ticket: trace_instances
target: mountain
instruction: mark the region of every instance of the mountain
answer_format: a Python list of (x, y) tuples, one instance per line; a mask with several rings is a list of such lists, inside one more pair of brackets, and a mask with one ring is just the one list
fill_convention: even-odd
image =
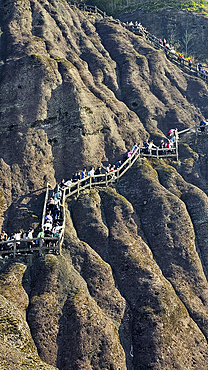
[[(1, 369), (120, 370), (175, 369), (206, 370), (208, 357), (208, 286), (207, 229), (208, 215), (207, 134), (190, 130), (179, 138), (179, 160), (141, 158), (112, 186), (87, 190), (67, 199), (65, 236), (61, 255), (25, 256), (0, 260), (1, 346), (0, 365)], [(208, 116), (208, 90), (206, 81), (183, 71), (166, 58), (162, 50), (157, 50), (142, 38), (123, 28), (118, 20), (82, 11), (63, 0), (5, 1), (0, 3), (0, 25), (1, 31), (0, 54), (0, 175), (1, 227), (9, 233), (32, 226), (38, 231), (42, 212), (46, 183), (50, 183), (52, 189), (62, 178), (69, 180), (76, 171), (93, 166), (113, 164), (137, 143), (151, 138), (157, 146), (166, 137), (169, 130), (177, 127), (179, 131), (192, 127)]]

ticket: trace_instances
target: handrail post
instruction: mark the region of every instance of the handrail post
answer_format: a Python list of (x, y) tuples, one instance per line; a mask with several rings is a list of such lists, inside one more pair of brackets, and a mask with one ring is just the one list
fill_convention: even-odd
[(106, 188), (108, 185), (108, 173), (106, 172), (105, 176), (106, 178), (105, 177)]
[(90, 188), (91, 190), (92, 182), (92, 178), (90, 174)]
[(42, 255), (42, 250), (43, 244), (43, 240), (42, 236), (40, 236), (39, 243), (39, 253), (41, 257)]
[(156, 149), (156, 154), (158, 160), (159, 157), (159, 152), (158, 148), (159, 150), (158, 146)]
[(13, 254), (15, 258), (16, 255), (16, 238), (14, 238), (14, 245)]
[(61, 254), (61, 243), (60, 236), (58, 236), (58, 252), (60, 256)]
[(49, 184), (47, 181), (47, 186), (46, 191), (44, 204), (42, 218), (41, 228), (43, 229), (43, 226), (45, 221), (46, 205), (48, 200), (49, 188)]
[(79, 196), (80, 190), (80, 180), (78, 180), (77, 189), (78, 196)]
[(176, 138), (176, 156), (178, 162), (178, 140)]

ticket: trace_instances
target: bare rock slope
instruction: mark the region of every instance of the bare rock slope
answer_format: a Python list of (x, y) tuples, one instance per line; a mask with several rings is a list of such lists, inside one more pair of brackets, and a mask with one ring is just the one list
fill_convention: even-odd
[(0, 365), (1, 369), (32, 369), (55, 370), (55, 367), (50, 366), (42, 361), (38, 355), (37, 349), (31, 336), (29, 327), (25, 320), (25, 312), (28, 302), (27, 296), (21, 285), (23, 274), (26, 268), (24, 265), (16, 263), (11, 266), (2, 272), (0, 278), (0, 288), (1, 292), (0, 299), (0, 340), (1, 356)]
[[(11, 261), (1, 261), (0, 280), (1, 307), (0, 368), (5, 369), (116, 370), (170, 370), (174, 369), (207, 370), (208, 354), (208, 295), (207, 216), (208, 212), (207, 135), (195, 137), (191, 132), (179, 144), (179, 161), (159, 160), (138, 160), (112, 188), (98, 188), (82, 192), (79, 197), (70, 198), (66, 206), (66, 228), (62, 256), (49, 254), (29, 261), (20, 257)], [(68, 179), (77, 170), (87, 167), (115, 163), (132, 144), (151, 137), (158, 146), (160, 139), (165, 138), (169, 129), (175, 127), (182, 129), (193, 126), (208, 114), (208, 90), (205, 82), (183, 72), (166, 59), (162, 51), (157, 51), (143, 39), (127, 31), (116, 21), (80, 11), (63, 0), (16, 1), (0, 0), (0, 223), (9, 233), (32, 225), (38, 230), (43, 202), (44, 191), (47, 181), (53, 186), (63, 177)]]

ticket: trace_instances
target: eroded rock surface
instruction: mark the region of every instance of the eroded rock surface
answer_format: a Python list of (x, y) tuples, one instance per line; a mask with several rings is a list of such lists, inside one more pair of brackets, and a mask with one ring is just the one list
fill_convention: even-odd
[[(138, 160), (112, 188), (87, 189), (78, 196), (70, 198), (66, 206), (66, 227), (62, 255), (31, 256), (22, 264), (21, 255), (12, 261), (1, 260), (0, 283), (2, 324), (0, 365), (4, 369), (34, 369), (91, 370), (170, 370), (174, 369), (207, 370), (208, 351), (207, 340), (208, 335), (207, 232), (207, 194), (208, 190), (207, 159), (208, 152), (207, 137), (190, 133), (179, 144), (179, 161), (159, 160)], [(206, 83), (181, 71), (142, 38), (127, 31), (115, 20), (82, 12), (65, 1), (0, 1), (0, 141), (0, 223), (8, 233), (32, 226), (37, 228), (40, 223), (46, 183), (54, 187), (56, 179), (71, 178), (73, 171), (114, 162), (136, 142), (141, 142), (149, 136), (158, 144), (172, 126), (182, 129), (193, 126), (207, 115), (208, 92)]]
[[(189, 289), (194, 289), (196, 274), (193, 280), (188, 275), (186, 280), (178, 282), (177, 297), (175, 287), (167, 273), (167, 280), (165, 265), (160, 262), (158, 255), (172, 263), (177, 246), (176, 241), (172, 255), (166, 252), (162, 243), (161, 236), (157, 239), (161, 242), (161, 249), (155, 246), (158, 251), (156, 263), (151, 252), (151, 243), (149, 248), (148, 238), (144, 236), (145, 231), (136, 211), (127, 200), (114, 191), (100, 192), (105, 215), (103, 221), (107, 223), (109, 230), (108, 246), (105, 257), (113, 269), (119, 289), (129, 305), (131, 312), (131, 328), (127, 336), (131, 335), (133, 350), (133, 366), (137, 369), (144, 369), (149, 367), (153, 369), (164, 368), (183, 368), (187, 366), (195, 367), (194, 363), (197, 349), (191, 350), (193, 342), (189, 345), (187, 341), (187, 330), (195, 333), (196, 337), (200, 337), (200, 343), (204, 342), (204, 356), (207, 357), (206, 341), (203, 333), (206, 329), (206, 323), (201, 329), (194, 323), (185, 307), (189, 306), (193, 307), (199, 299), (194, 291), (191, 297), (189, 292), (186, 298), (189, 302), (183, 300), (183, 292), (187, 291), (188, 283), (193, 287)], [(93, 222), (86, 225), (83, 220), (91, 219), (92, 212), (99, 214), (96, 219), (100, 220), (100, 214), (98, 194), (93, 192), (78, 199), (76, 203), (80, 202), (79, 221), (75, 220), (74, 214), (77, 210), (77, 204), (72, 207), (73, 218), (80, 238), (87, 239), (92, 238), (95, 234), (95, 249), (99, 243), (104, 246), (102, 233), (98, 237), (98, 223)], [(128, 193), (136, 193), (141, 202), (138, 189), (135, 185), (141, 182), (133, 181), (133, 188), (128, 181), (124, 183), (128, 187)], [(204, 288), (200, 289), (206, 295), (207, 284), (198, 259), (199, 269), (199, 279), (204, 280)], [(199, 351), (197, 357), (198, 366), (205, 367), (204, 358)], [(163, 228), (164, 237), (167, 241), (168, 235)], [(207, 315), (202, 305), (201, 307), (204, 317)], [(201, 321), (200, 314), (196, 319), (196, 311), (194, 319)], [(152, 219), (150, 212), (146, 213), (150, 215), (149, 219), (150, 223)], [(182, 274), (177, 274), (176, 282)], [(187, 356), (188, 352), (190, 356), (187, 364)], [(181, 297), (179, 290), (182, 284)], [(129, 176), (130, 182), (133, 177)], [(189, 269), (187, 260), (187, 271)], [(88, 208), (86, 204), (88, 198)], [(81, 207), (82, 201), (84, 207)], [(195, 295), (195, 304), (193, 301)]]
[(0, 288), (1, 292), (0, 299), (0, 348), (1, 348), (0, 363), (1, 369), (34, 369), (55, 370), (55, 367), (50, 366), (42, 361), (38, 355), (37, 350), (31, 335), (29, 327), (24, 318), (27, 305), (27, 296), (21, 284), (22, 275), (25, 269), (25, 265), (17, 264), (11, 267), (5, 274), (1, 274)]
[[(82, 253), (82, 244), (77, 240), (77, 247), (81, 245), (77, 252), (78, 256), (82, 261), (80, 275), (70, 262), (68, 253), (64, 258), (59, 258), (49, 255), (39, 264), (35, 268), (34, 285), (31, 295), (31, 301), (28, 313), (28, 320), (32, 333), (34, 339), (41, 356), (46, 362), (57, 366), (62, 369), (68, 369), (81, 368), (85, 369), (104, 368), (108, 367), (126, 369), (124, 351), (121, 345), (118, 333), (118, 327), (122, 317), (125, 307), (125, 303), (119, 293), (115, 288), (114, 281), (110, 273), (102, 278), (103, 270), (100, 265), (107, 266), (96, 253), (87, 248), (84, 256)], [(103, 286), (103, 290), (98, 291), (99, 286)], [(85, 275), (85, 280), (81, 276)], [(86, 264), (88, 258), (88, 267)]]

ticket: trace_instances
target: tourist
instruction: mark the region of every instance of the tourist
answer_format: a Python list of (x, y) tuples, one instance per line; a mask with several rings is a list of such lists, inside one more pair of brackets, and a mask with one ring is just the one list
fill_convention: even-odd
[(92, 180), (93, 183), (94, 181), (95, 180), (93, 176), (94, 176), (94, 171), (95, 173), (94, 168), (95, 167), (91, 167), (90, 171), (88, 173), (88, 177), (89, 175)]
[(115, 169), (116, 169), (120, 168), (122, 164), (121, 160), (117, 161), (115, 165)]
[(143, 143), (143, 149), (144, 147), (143, 152), (144, 154), (148, 154), (149, 152), (149, 143), (147, 138)]
[[(44, 230), (43, 232), (42, 230), (38, 233), (37, 238), (42, 238), (43, 240), (44, 236)], [(40, 247), (40, 240), (36, 240), (36, 242), (35, 242), (37, 247)]]
[[(51, 214), (52, 213), (48, 213), (45, 217), (45, 221), (50, 221), (52, 223), (53, 222), (53, 218)], [(55, 205), (54, 203), (53, 210), (55, 206)]]
[(148, 153), (151, 154), (156, 154), (154, 152), (156, 151), (153, 151), (153, 148), (157, 148), (157, 147), (153, 142), (153, 140), (151, 140), (148, 147)]
[[(102, 174), (102, 170), (101, 166), (98, 166), (97, 169), (96, 169), (94, 174), (97, 175), (101, 175)], [(102, 176), (97, 176), (99, 177), (96, 177), (97, 182), (101, 182), (102, 180)]]
[(48, 201), (47, 204), (47, 211), (50, 212), (52, 211), (54, 204), (54, 200), (52, 196)]
[(202, 120), (200, 123), (200, 130), (201, 132), (205, 132), (205, 128), (208, 124), (206, 121)]
[(65, 183), (64, 179), (62, 179), (59, 185), (60, 189), (62, 189), (63, 190), (65, 186)]
[(106, 172), (109, 173), (110, 172), (111, 164), (108, 164), (106, 168)]
[(135, 142), (132, 148), (132, 152), (134, 152), (138, 147), (136, 143)]
[(43, 225), (43, 229), (46, 230), (46, 228), (50, 228), (48, 229), (52, 230), (52, 223), (49, 221), (45, 221), (47, 222)]
[(51, 223), (53, 223), (53, 219), (56, 220), (60, 218), (60, 207), (57, 203), (55, 206), (54, 204), (53, 212), (52, 210), (53, 216)]
[[(53, 234), (49, 227), (48, 226), (44, 232), (44, 238), (49, 238), (53, 237)], [(45, 240), (46, 246), (48, 249), (50, 246), (51, 242), (50, 238), (49, 240)]]
[(162, 150), (166, 147), (165, 146), (164, 140), (161, 140), (159, 147), (159, 154), (163, 155), (164, 154), (164, 150)]
[[(28, 239), (33, 239), (33, 234), (34, 230), (31, 226), (28, 231), (27, 238)], [(27, 243), (27, 247), (31, 249), (34, 244), (34, 241), (30, 240), (32, 241), (30, 241)]]

